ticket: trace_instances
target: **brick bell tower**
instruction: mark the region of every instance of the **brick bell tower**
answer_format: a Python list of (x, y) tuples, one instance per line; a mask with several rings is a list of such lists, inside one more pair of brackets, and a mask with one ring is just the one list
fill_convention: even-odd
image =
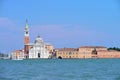
[(26, 19), (26, 23), (24, 33), (24, 53), (26, 58), (30, 57), (29, 56), (29, 32), (28, 21)]

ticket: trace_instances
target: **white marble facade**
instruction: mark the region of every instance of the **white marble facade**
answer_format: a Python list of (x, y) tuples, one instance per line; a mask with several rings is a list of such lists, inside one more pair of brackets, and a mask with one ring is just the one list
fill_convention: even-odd
[(49, 58), (49, 49), (48, 51), (45, 47), (45, 44), (41, 37), (39, 36), (38, 36), (35, 41), (32, 48), (29, 50), (29, 58)]

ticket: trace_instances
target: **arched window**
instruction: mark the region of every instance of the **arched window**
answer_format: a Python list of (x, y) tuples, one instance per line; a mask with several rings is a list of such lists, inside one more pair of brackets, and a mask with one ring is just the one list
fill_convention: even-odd
[(72, 54), (72, 52), (69, 52), (69, 54)]

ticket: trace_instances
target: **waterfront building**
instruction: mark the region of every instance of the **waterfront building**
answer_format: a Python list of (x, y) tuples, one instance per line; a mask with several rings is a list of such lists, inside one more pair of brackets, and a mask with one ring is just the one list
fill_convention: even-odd
[(23, 60), (24, 58), (24, 50), (16, 50), (12, 52), (11, 58), (14, 60)]
[(77, 58), (78, 57), (77, 52), (78, 54), (78, 49), (76, 48), (60, 48), (55, 50), (56, 52), (56, 57), (59, 58)]
[(55, 50), (56, 52), (56, 58), (120, 58), (120, 52), (119, 51), (111, 50), (107, 50), (107, 48), (102, 46), (82, 46), (79, 48), (60, 48)]
[(53, 50), (53, 46), (51, 45), (47, 46), (49, 45), (46, 45), (46, 42), (45, 44), (43, 40), (38, 34), (38, 36), (35, 41), (34, 43), (30, 43), (29, 40), (30, 40), (29, 37), (29, 28), (27, 20), (26, 23), (24, 37), (24, 53), (26, 58), (31, 58), (29, 59), (34, 58), (50, 58), (48, 57), (52, 54), (50, 54)]
[(101, 50), (100, 50), (98, 51), (97, 52), (97, 57), (100, 58), (120, 58), (120, 51), (110, 50), (105, 51)]
[(21, 50), (16, 50), (12, 52), (12, 59), (25, 59), (29, 58), (27, 59), (43, 58), (120, 58), (120, 51), (111, 50), (107, 50), (107, 48), (103, 46), (82, 46), (78, 48), (59, 48), (54, 50), (54, 49), (53, 45), (49, 43), (45, 43), (41, 37), (39, 36), (41, 35), (38, 35), (35, 41), (33, 42), (35, 43), (30, 43), (29, 33), (29, 29), (28, 22), (26, 19), (26, 22), (24, 32), (24, 48)]
[(45, 43), (45, 48), (49, 50), (50, 54), (54, 53), (53, 52), (54, 46), (53, 45), (49, 43)]
[(26, 22), (24, 32), (24, 49), (22, 50), (16, 50), (12, 52), (12, 59), (24, 59), (39, 58), (49, 58), (49, 57), (53, 51), (53, 45), (49, 43), (48, 45), (48, 43), (44, 43), (43, 39), (38, 35), (38, 36), (35, 41), (34, 43), (30, 43), (29, 34), (29, 29), (28, 22), (26, 19)]

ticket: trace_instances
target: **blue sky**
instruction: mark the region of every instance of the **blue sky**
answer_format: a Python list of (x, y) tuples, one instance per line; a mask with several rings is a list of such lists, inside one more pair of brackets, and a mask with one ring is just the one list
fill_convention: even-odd
[(55, 48), (64, 47), (78, 47), (86, 45), (101, 46), (112, 47), (117, 46), (115, 47), (120, 47), (120, 34), (119, 36), (120, 30), (120, 1), (118, 0), (1, 0), (0, 3), (0, 51), (11, 51), (17, 49), (21, 49), (23, 48), (24, 40), (24, 32), (25, 22), (27, 18), (28, 20), (30, 31), (30, 42), (34, 42), (34, 41), (39, 33), (40, 35), (46, 43), (50, 43), (54, 45)]

